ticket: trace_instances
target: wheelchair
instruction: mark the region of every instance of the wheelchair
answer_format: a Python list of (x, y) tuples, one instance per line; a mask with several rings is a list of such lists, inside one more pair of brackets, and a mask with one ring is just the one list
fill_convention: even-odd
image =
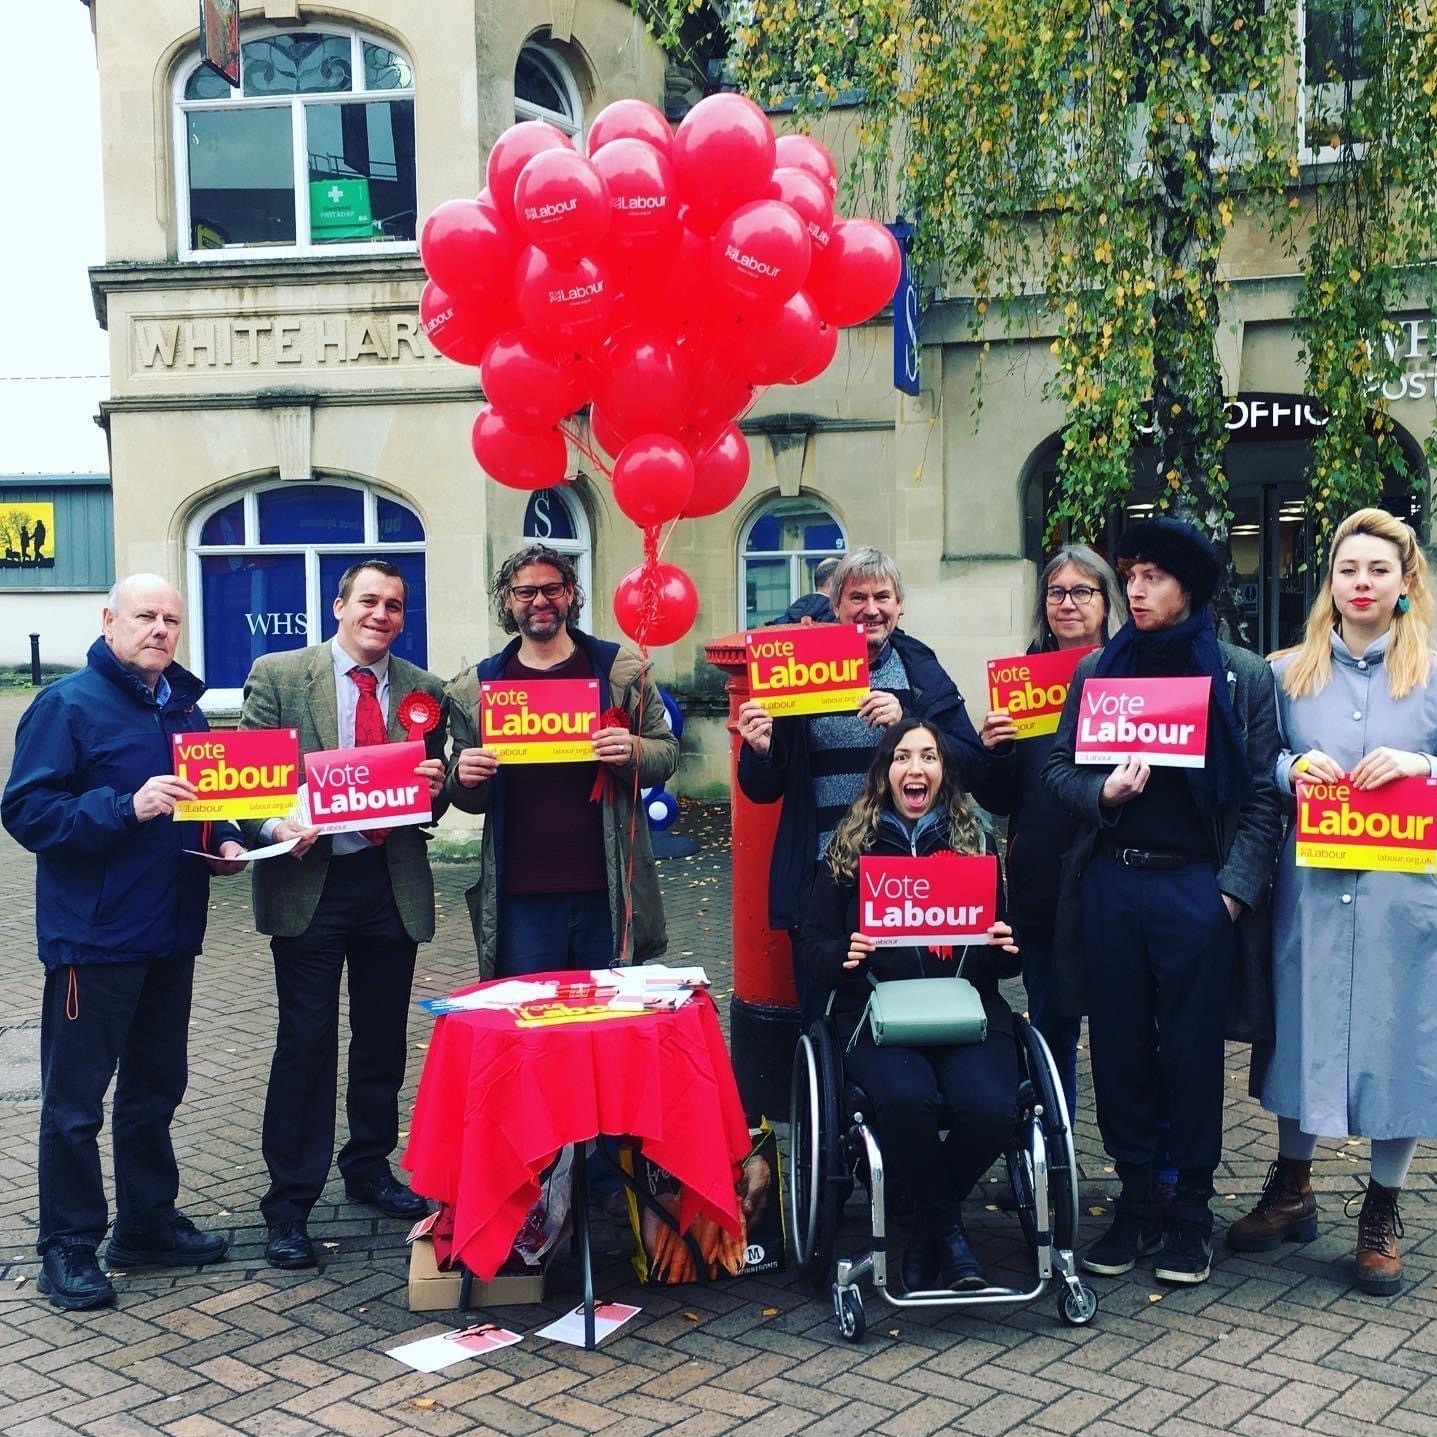
[(1079, 1274), (1073, 1251), (1079, 1223), (1077, 1172), (1070, 1123), (1058, 1073), (1043, 1036), (1020, 1014), (1014, 1013), (1014, 1034), (1019, 1060), (1018, 1117), (1005, 1157), (1017, 1204), (1016, 1214), (1034, 1261), (1034, 1278), (1028, 1287), (994, 1286), (972, 1291), (926, 1291), (897, 1295), (890, 1289), (888, 1231), (883, 1160), (877, 1134), (864, 1116), (867, 1097), (855, 1084), (845, 1083), (838, 1044), (829, 1019), (816, 1020), (800, 1038), (795, 1052), (791, 1087), (787, 1215), (797, 1268), (819, 1289), (830, 1279), (844, 1205), (859, 1182), (868, 1188), (872, 1237), (870, 1251), (838, 1262), (831, 1292), (840, 1333), (852, 1343), (861, 1340), (866, 1325), (859, 1281), (871, 1275), (875, 1289), (892, 1307), (909, 1308), (1024, 1305), (1042, 1297), (1055, 1279), (1060, 1283), (1057, 1314), (1068, 1326), (1085, 1326), (1097, 1314), (1098, 1296)]

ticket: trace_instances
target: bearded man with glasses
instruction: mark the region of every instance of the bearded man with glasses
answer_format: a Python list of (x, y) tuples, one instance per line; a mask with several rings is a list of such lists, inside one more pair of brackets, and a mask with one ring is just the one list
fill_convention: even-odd
[[(665, 783), (677, 768), (678, 746), (647, 664), (638, 654), (578, 629), (584, 598), (571, 558), (543, 545), (533, 545), (506, 558), (492, 583), (494, 614), (503, 631), (516, 637), (503, 649), (456, 677), (447, 688), (452, 744), (444, 793), (457, 809), (486, 816), (479, 879), (467, 892), (482, 979), (638, 962), (659, 956), (667, 948), (663, 910), (639, 789)], [(525, 683), (598, 678), (604, 712), (592, 736), (594, 763), (502, 764), (496, 750), (481, 745), (478, 711), (482, 682), (500, 680)]]

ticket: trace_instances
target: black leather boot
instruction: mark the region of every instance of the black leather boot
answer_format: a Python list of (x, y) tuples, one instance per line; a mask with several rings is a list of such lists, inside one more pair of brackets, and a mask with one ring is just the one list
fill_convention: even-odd
[(939, 1262), (939, 1286), (956, 1291), (976, 1290), (987, 1286), (988, 1282), (981, 1265), (968, 1242), (960, 1212), (955, 1212), (948, 1223), (937, 1235)]

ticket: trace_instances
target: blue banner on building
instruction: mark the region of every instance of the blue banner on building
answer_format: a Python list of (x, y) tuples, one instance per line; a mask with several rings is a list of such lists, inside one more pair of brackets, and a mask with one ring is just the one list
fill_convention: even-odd
[(893, 381), (896, 389), (916, 397), (920, 390), (920, 344), (921, 300), (918, 277), (909, 262), (914, 229), (909, 221), (899, 220), (887, 226), (899, 242), (902, 266), (893, 306)]

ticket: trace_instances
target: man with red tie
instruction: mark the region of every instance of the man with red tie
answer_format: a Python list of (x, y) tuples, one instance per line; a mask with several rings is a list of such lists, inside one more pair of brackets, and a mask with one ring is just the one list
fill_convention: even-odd
[[(316, 1258), (306, 1221), (329, 1175), (334, 1150), (341, 973), (347, 969), (350, 1035), (346, 1108), (350, 1136), (337, 1157), (347, 1196), (392, 1217), (415, 1219), (428, 1210), (423, 1199), (395, 1179), (388, 1160), (398, 1140), (398, 1095), (406, 1072), (408, 1008), (417, 944), (434, 936), (434, 895), (424, 833), (416, 826), (323, 836), (295, 819), (252, 825), (251, 837), (267, 842), (297, 840), (289, 855), (254, 864), (254, 908), (258, 930), (271, 936), (278, 1003), (278, 1028), (261, 1138), (271, 1184), (260, 1204), (268, 1226), (267, 1261), (279, 1269), (314, 1266)], [(332, 609), (338, 629), (330, 643), (259, 657), (246, 681), (240, 727), (298, 729), (301, 753), (372, 745), (407, 737), (400, 710), (411, 694), (427, 694), (438, 721), (425, 737), (427, 756), (414, 770), (428, 785), (437, 818), (443, 807), (444, 690), (439, 678), (389, 652), (403, 630), (408, 591), (402, 573), (388, 561), (372, 559), (354, 565), (342, 575)]]

